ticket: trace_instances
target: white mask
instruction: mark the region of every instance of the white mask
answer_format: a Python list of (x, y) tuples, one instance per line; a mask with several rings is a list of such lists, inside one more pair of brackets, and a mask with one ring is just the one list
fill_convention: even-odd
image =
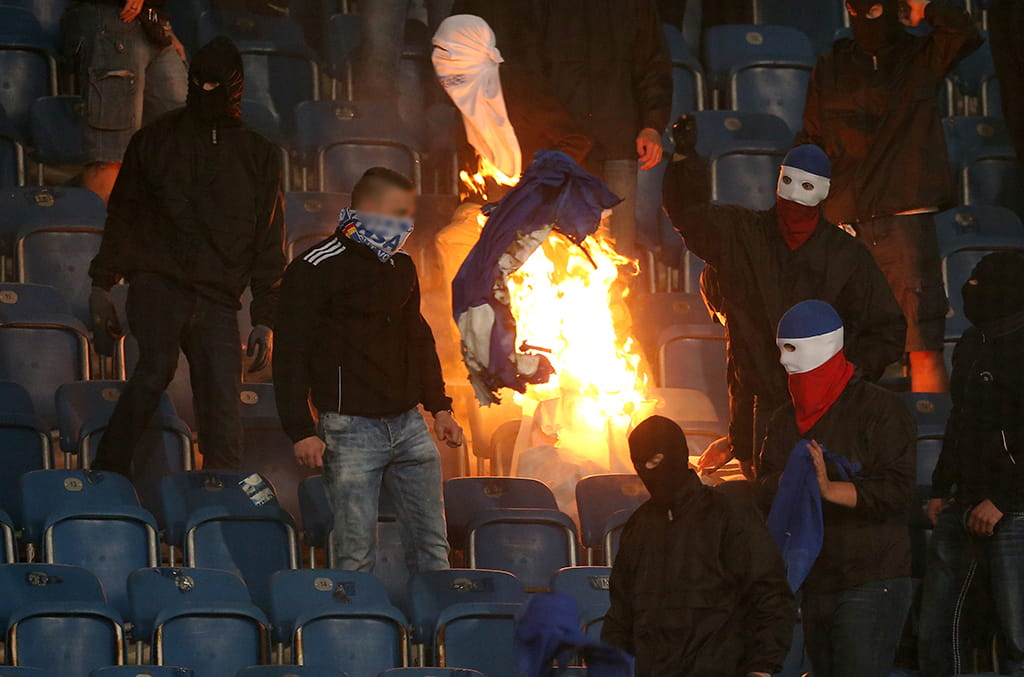
[(796, 374), (805, 373), (818, 368), (842, 350), (844, 343), (844, 327), (839, 328), (823, 335), (803, 338), (778, 338), (777, 343), (780, 350), (780, 362), (789, 374)]
[(830, 179), (793, 167), (783, 165), (780, 169), (779, 179), (777, 185), (777, 197), (806, 206), (817, 206), (829, 195)]

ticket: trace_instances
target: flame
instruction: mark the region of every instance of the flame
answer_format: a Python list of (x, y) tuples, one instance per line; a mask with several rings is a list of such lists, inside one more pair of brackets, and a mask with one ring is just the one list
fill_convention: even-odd
[(459, 174), (464, 189), (462, 198), (475, 194), (486, 200), (488, 199), (486, 181), (490, 179), (499, 185), (506, 186), (515, 186), (518, 182), (518, 178), (509, 176), (505, 174), (484, 157), (480, 156), (478, 160), (478, 170), (471, 176), (467, 170), (461, 170)]

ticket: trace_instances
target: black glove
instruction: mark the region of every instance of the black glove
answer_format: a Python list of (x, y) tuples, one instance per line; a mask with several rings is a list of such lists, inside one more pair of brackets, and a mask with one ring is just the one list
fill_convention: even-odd
[(251, 331), (247, 341), (247, 356), (253, 359), (248, 370), (249, 373), (254, 373), (262, 370), (270, 364), (272, 358), (273, 348), (273, 331), (268, 327), (264, 325), (256, 325)]
[(93, 325), (95, 348), (100, 355), (109, 356), (113, 354), (114, 340), (121, 337), (123, 332), (115, 306), (108, 291), (100, 287), (93, 286), (89, 298), (89, 307)]
[(697, 127), (697, 121), (695, 117), (688, 115), (681, 115), (672, 127), (672, 138), (674, 146), (674, 154), (682, 156), (688, 156), (694, 154), (696, 150), (698, 132)]

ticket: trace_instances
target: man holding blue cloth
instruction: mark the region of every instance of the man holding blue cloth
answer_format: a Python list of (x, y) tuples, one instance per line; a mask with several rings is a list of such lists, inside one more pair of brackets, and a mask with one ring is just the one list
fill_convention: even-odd
[[(897, 395), (864, 380), (844, 354), (844, 325), (838, 313), (825, 301), (811, 300), (796, 304), (782, 316), (777, 333), (780, 360), (787, 373), (791, 401), (773, 415), (761, 454), (757, 477), (771, 510), (768, 527), (782, 547), (792, 585), (802, 583), (802, 612), (807, 648), (815, 677), (888, 677), (911, 600), (909, 531), (906, 517), (914, 492), (916, 424)], [(815, 479), (808, 491), (807, 476)]]

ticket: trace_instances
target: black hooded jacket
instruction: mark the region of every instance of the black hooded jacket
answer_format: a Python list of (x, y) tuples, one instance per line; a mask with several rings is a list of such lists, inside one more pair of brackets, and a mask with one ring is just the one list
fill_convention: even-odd
[[(108, 289), (122, 277), (130, 282), (135, 273), (153, 273), (175, 281), (220, 304), (240, 309), (240, 298), (247, 285), (253, 289), (252, 324), (272, 326), (280, 282), (285, 266), (280, 154), (275, 146), (239, 121), (243, 82), (241, 55), (227, 38), (216, 38), (197, 52), (191, 66), (188, 104), (146, 125), (132, 137), (109, 201), (106, 227), (100, 250), (88, 271), (95, 285)], [(214, 93), (202, 92), (195, 79), (221, 83)]]
[(825, 216), (834, 223), (853, 223), (922, 208), (943, 208), (954, 203), (953, 181), (949, 169), (946, 144), (937, 105), (937, 93), (951, 67), (981, 45), (984, 40), (967, 11), (950, 0), (934, 0), (926, 6), (925, 17), (934, 30), (927, 36), (915, 36), (900, 30), (895, 39), (873, 54), (867, 53), (852, 38), (837, 40), (830, 51), (822, 56), (813, 71), (804, 114), (804, 126), (795, 143), (822, 146), (831, 159), (833, 172), (829, 197), (825, 203)]

